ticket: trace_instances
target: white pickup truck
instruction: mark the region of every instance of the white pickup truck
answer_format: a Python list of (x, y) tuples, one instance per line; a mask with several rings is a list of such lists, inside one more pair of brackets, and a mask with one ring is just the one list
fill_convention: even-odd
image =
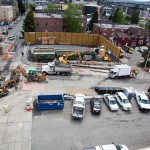
[(140, 110), (145, 110), (143, 111), (149, 112), (150, 108), (150, 102), (148, 98), (143, 91), (135, 91), (135, 96), (138, 106)]
[(82, 119), (84, 115), (85, 109), (85, 95), (81, 94), (75, 94), (75, 100), (73, 102), (72, 113), (71, 114), (72, 118), (75, 118)]

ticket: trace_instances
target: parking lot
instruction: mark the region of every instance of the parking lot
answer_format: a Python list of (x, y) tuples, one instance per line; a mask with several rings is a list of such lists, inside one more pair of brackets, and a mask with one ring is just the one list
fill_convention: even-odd
[[(120, 107), (118, 112), (111, 112), (107, 107), (103, 101), (103, 99), (100, 99), (102, 106), (102, 110), (100, 115), (92, 115), (90, 108), (89, 100), (86, 101), (86, 111), (83, 120), (71, 119), (71, 115), (72, 101), (65, 101), (65, 106), (63, 110), (41, 111), (42, 112), (33, 111), (32, 142), (32, 150), (40, 149), (39, 150), (50, 148), (51, 149), (74, 150), (81, 150), (85, 147), (93, 146), (103, 144), (108, 144), (113, 142), (127, 145), (130, 150), (134, 150), (140, 148), (148, 146), (150, 141), (149, 124), (150, 119), (149, 117), (149, 113), (141, 113), (138, 109), (137, 104), (134, 98), (131, 100), (132, 108), (131, 112), (124, 112)], [(66, 80), (65, 77), (58, 76), (55, 78), (54, 76), (50, 76), (50, 83), (45, 85), (43, 91), (45, 94), (66, 93), (74, 94), (77, 93), (82, 93), (88, 95), (98, 95), (93, 89), (93, 87), (98, 85), (103, 86), (132, 87), (137, 90), (142, 90), (146, 91), (148, 87), (147, 81), (149, 82), (148, 78), (149, 74), (144, 73), (145, 77), (142, 77), (143, 73), (141, 71), (137, 78), (112, 80), (110, 79), (106, 80), (102, 80), (107, 77), (106, 73), (97, 72), (93, 72), (89, 69), (83, 70), (81, 68), (76, 68), (75, 70), (80, 70), (79, 75), (80, 73), (83, 75), (81, 79), (78, 80), (76, 76), (68, 77), (75, 80)]]

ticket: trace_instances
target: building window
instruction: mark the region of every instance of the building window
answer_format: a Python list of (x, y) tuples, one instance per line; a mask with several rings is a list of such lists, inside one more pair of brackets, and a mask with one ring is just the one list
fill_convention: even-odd
[(47, 27), (47, 22), (46, 25)]
[(37, 22), (37, 27), (39, 25)]

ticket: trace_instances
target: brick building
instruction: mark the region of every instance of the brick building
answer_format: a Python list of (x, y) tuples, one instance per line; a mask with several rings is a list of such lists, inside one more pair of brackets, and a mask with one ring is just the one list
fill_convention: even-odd
[[(65, 32), (66, 28), (65, 30), (65, 25), (63, 20), (61, 14), (49, 14), (49, 15), (45, 13), (35, 13), (34, 16), (34, 21), (36, 28), (36, 32), (47, 32), (45, 31), (50, 32)], [(86, 18), (83, 18), (83, 32), (87, 31), (86, 30), (87, 23)]]
[(119, 45), (124, 45), (128, 44), (126, 45), (134, 47), (139, 46), (146, 46), (149, 41), (149, 39), (150, 35), (148, 31), (144, 29), (139, 27), (140, 28), (134, 27), (135, 28), (131, 27), (124, 32), (116, 32), (114, 36), (114, 39), (113, 39), (116, 44)]
[(146, 46), (146, 45), (149, 40), (149, 36), (150, 38), (148, 31), (137, 26), (129, 25), (121, 25), (105, 24), (94, 24), (92, 33), (95, 34), (99, 34), (106, 38), (107, 39), (113, 42), (117, 45), (125, 45), (127, 44), (129, 46)]

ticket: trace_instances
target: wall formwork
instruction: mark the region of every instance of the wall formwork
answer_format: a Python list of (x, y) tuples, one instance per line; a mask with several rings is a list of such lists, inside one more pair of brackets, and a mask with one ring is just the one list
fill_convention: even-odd
[(74, 45), (91, 46), (96, 46), (103, 45), (112, 52), (115, 57), (119, 59), (120, 53), (120, 48), (119, 48), (115, 45), (106, 39), (102, 36), (97, 34), (77, 33), (61, 32), (26, 32), (25, 31), (24, 36), (25, 43), (29, 43), (35, 45), (33, 44), (38, 44), (38, 39), (44, 37), (55, 37), (55, 44), (65, 44)]

